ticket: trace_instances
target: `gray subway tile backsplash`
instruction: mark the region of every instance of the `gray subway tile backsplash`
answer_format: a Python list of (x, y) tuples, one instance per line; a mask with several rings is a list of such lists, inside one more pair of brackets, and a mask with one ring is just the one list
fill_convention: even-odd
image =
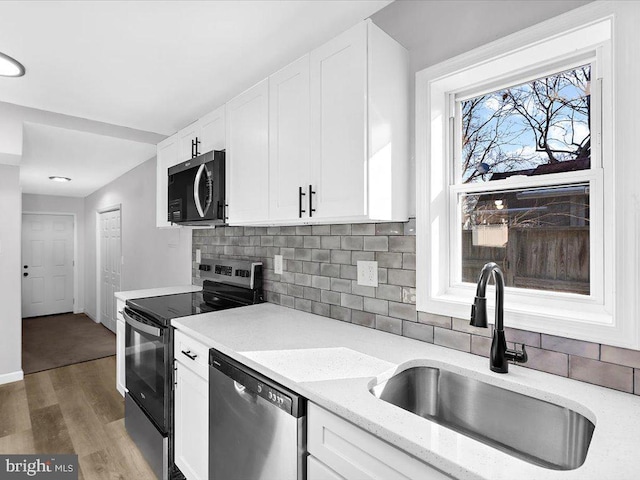
[[(416, 311), (416, 297), (415, 218), (405, 223), (316, 225), (269, 227), (225, 227), (193, 230), (193, 284), (202, 284), (194, 249), (200, 249), (204, 259), (227, 258), (255, 259), (263, 262), (265, 299), (270, 302), (328, 317), (487, 357), (490, 349), (492, 328), (480, 329), (470, 327), (467, 320)], [(526, 343), (530, 361), (522, 366), (640, 395), (640, 352), (516, 329), (506, 328), (508, 342)], [(357, 261), (378, 261), (378, 287), (361, 286), (357, 282)], [(276, 253), (283, 256), (283, 274), (275, 274), (273, 257)]]
[(402, 326), (403, 322), (401, 319), (380, 315), (376, 315), (375, 328), (380, 330), (399, 335), (402, 335)]
[(630, 393), (633, 393), (634, 372), (632, 368), (615, 364), (602, 362), (595, 360), (577, 356), (570, 356), (569, 363), (569, 376), (570, 378), (587, 382)]
[(434, 328), (433, 326), (421, 324), (409, 321), (403, 321), (403, 335), (407, 337), (426, 342), (433, 343), (434, 339)]
[(389, 241), (387, 236), (371, 236), (369, 237), (364, 237), (364, 250), (371, 251), (388, 251)]
[(633, 350), (610, 346), (602, 345), (601, 350), (601, 360), (604, 361), (640, 369), (640, 351)]
[(567, 354), (531, 347), (527, 347), (528, 360), (526, 366), (530, 368), (561, 376), (567, 377), (569, 374), (569, 359)]
[(542, 334), (541, 337), (541, 348), (548, 350), (595, 359), (599, 359), (600, 353), (600, 345), (595, 343), (587, 342), (550, 335)]
[(470, 352), (471, 344), (471, 336), (470, 334), (447, 329), (438, 327), (434, 327), (434, 342), (435, 344), (462, 351)]
[(376, 252), (375, 258), (378, 263), (378, 267), (389, 268), (402, 268), (403, 264), (403, 260), (402, 253), (396, 252)]
[(452, 327), (452, 318), (447, 316), (438, 315), (425, 312), (418, 312), (418, 322), (427, 324), (439, 327), (451, 329)]

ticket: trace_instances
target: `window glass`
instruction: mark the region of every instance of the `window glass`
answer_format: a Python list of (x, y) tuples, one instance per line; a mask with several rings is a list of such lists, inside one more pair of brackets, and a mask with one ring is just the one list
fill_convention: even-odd
[(459, 102), (461, 117), (461, 183), (474, 183), (502, 179), (515, 175), (529, 176), (590, 169), (591, 64), (586, 65)]
[(585, 183), (550, 187), (543, 187), (460, 195), (461, 224), (461, 276), (463, 282), (476, 282), (478, 274), (485, 263), (495, 261), (504, 270), (506, 286), (531, 289), (567, 292), (590, 295), (590, 234), (589, 185)]

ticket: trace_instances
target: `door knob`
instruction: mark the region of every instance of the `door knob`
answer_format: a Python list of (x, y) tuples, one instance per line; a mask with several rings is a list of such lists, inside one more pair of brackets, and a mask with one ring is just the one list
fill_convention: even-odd
[(24, 269), (28, 268), (28, 265), (24, 265), (23, 268), (26, 268)]
[(26, 271), (24, 274), (23, 272), (23, 276), (26, 277), (29, 275)]

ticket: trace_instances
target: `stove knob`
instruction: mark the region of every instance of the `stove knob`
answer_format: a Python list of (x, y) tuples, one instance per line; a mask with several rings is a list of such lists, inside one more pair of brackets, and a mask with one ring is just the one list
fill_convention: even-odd
[(257, 388), (258, 393), (261, 393), (263, 389), (262, 387), (263, 386), (259, 384)]

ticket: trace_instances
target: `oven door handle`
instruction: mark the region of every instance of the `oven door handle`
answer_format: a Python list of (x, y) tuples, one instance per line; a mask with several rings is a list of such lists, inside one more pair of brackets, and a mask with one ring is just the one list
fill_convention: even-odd
[(126, 309), (123, 313), (126, 323), (132, 326), (132, 328), (158, 338), (162, 338), (161, 328), (145, 324), (139, 321), (134, 319), (126, 313)]

